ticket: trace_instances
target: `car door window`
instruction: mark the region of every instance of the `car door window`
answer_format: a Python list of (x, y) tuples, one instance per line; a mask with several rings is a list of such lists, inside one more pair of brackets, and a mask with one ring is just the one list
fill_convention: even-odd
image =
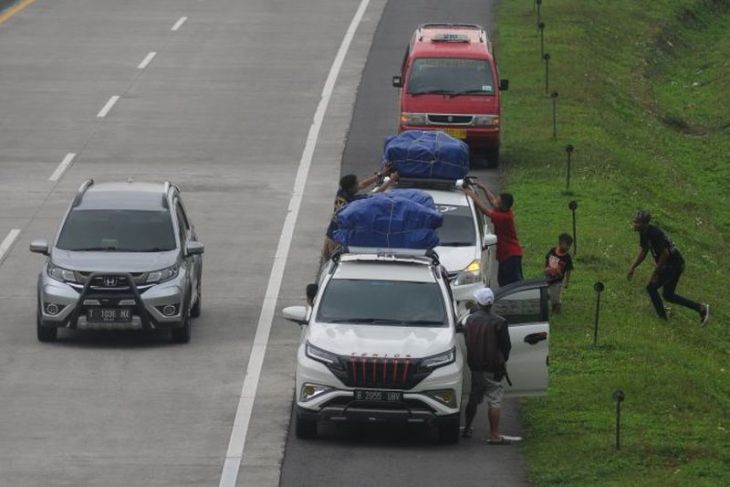
[(515, 325), (548, 321), (547, 291), (545, 287), (536, 287), (517, 291), (506, 295), (497, 300), (494, 305), (494, 312), (504, 317), (510, 325)]

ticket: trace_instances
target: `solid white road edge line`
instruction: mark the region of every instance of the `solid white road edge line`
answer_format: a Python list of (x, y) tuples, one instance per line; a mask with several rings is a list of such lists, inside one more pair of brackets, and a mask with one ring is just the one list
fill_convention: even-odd
[(188, 18), (187, 16), (183, 16), (175, 23), (171, 29), (173, 31), (178, 31), (183, 24), (185, 23)]
[(49, 181), (58, 181), (67, 168), (70, 166), (76, 156), (76, 153), (68, 153), (59, 164), (53, 173), (49, 178)]
[(120, 96), (116, 95), (115, 95), (111, 97), (110, 98), (101, 110), (97, 115), (98, 118), (104, 118), (109, 112), (118, 100), (119, 100)]
[(282, 229), (255, 334), (244, 379), (226, 456), (222, 471), (219, 487), (235, 487), (240, 466), (244, 452), (247, 434), (275, 311), (287, 261), (308, 175), (319, 135), (335, 84), (352, 40), (366, 10), (370, 0), (362, 0), (347, 30), (328, 74), (306, 141), (297, 172), (286, 218)]
[(146, 68), (156, 55), (157, 53), (153, 51), (147, 54), (147, 55), (143, 60), (138, 66), (138, 70), (139, 68), (141, 70)]
[(3, 262), (6, 254), (12, 246), (14, 242), (17, 238), (21, 231), (20, 229), (12, 229), (5, 238), (0, 245), (0, 264)]

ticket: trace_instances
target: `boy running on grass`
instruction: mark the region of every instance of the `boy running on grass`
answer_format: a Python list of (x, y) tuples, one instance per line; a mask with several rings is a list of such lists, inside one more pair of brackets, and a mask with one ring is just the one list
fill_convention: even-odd
[(561, 309), (561, 294), (563, 288), (568, 289), (570, 274), (574, 267), (573, 266), (572, 258), (569, 252), (573, 242), (573, 238), (568, 233), (563, 233), (559, 235), (558, 245), (550, 249), (545, 256), (545, 272), (546, 281), (549, 283), (548, 292), (553, 313), (560, 313)]

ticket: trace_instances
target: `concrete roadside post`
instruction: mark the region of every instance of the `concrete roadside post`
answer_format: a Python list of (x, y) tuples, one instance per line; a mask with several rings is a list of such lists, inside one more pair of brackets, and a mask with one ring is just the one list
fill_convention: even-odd
[(566, 172), (566, 192), (569, 193), (570, 191), (571, 167), (571, 160), (572, 154), (574, 150), (574, 146), (572, 144), (568, 144), (565, 148), (566, 155), (567, 159)]
[(615, 449), (620, 451), (620, 424), (621, 408), (621, 404), (625, 398), (625, 393), (619, 389), (614, 392), (612, 396), (616, 404), (616, 414), (615, 437)]
[(536, 10), (536, 23), (539, 29), (539, 25), (541, 22), (541, 8), (542, 0), (535, 0)]
[(577, 242), (576, 219), (576, 211), (578, 207), (578, 204), (576, 200), (570, 201), (568, 206), (572, 213), (572, 226), (574, 254), (577, 258), (578, 248)]
[(548, 95), (549, 91), (549, 66), (550, 54), (546, 52), (543, 56), (543, 58), (545, 66), (545, 95)]
[(552, 136), (555, 141), (557, 138), (557, 100), (560, 94), (556, 91), (553, 91), (550, 95), (552, 102), (552, 114), (553, 134)]
[(538, 24), (538, 28), (540, 32), (540, 58), (542, 59), (544, 55), (544, 36), (545, 22), (539, 22)]

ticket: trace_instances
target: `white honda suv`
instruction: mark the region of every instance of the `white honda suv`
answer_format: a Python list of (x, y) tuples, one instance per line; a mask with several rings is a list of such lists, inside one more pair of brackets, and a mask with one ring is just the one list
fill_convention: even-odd
[[(438, 262), (436, 255), (412, 250), (364, 251), (350, 249), (351, 253), (336, 255), (321, 275), (312, 306), (294, 306), (283, 309), (284, 318), (303, 325), (297, 359), (295, 399), (296, 435), (301, 438), (316, 438), (318, 422), (397, 422), (435, 425), (441, 442), (458, 442), (462, 394), (470, 383), (462, 329), (455, 316), (456, 305), (445, 269)], [(509, 286), (498, 291), (494, 309), (508, 319), (513, 349), (507, 366), (512, 384), (505, 389), (507, 395), (541, 395), (547, 391), (548, 334), (546, 285), (544, 281), (530, 281)]]

